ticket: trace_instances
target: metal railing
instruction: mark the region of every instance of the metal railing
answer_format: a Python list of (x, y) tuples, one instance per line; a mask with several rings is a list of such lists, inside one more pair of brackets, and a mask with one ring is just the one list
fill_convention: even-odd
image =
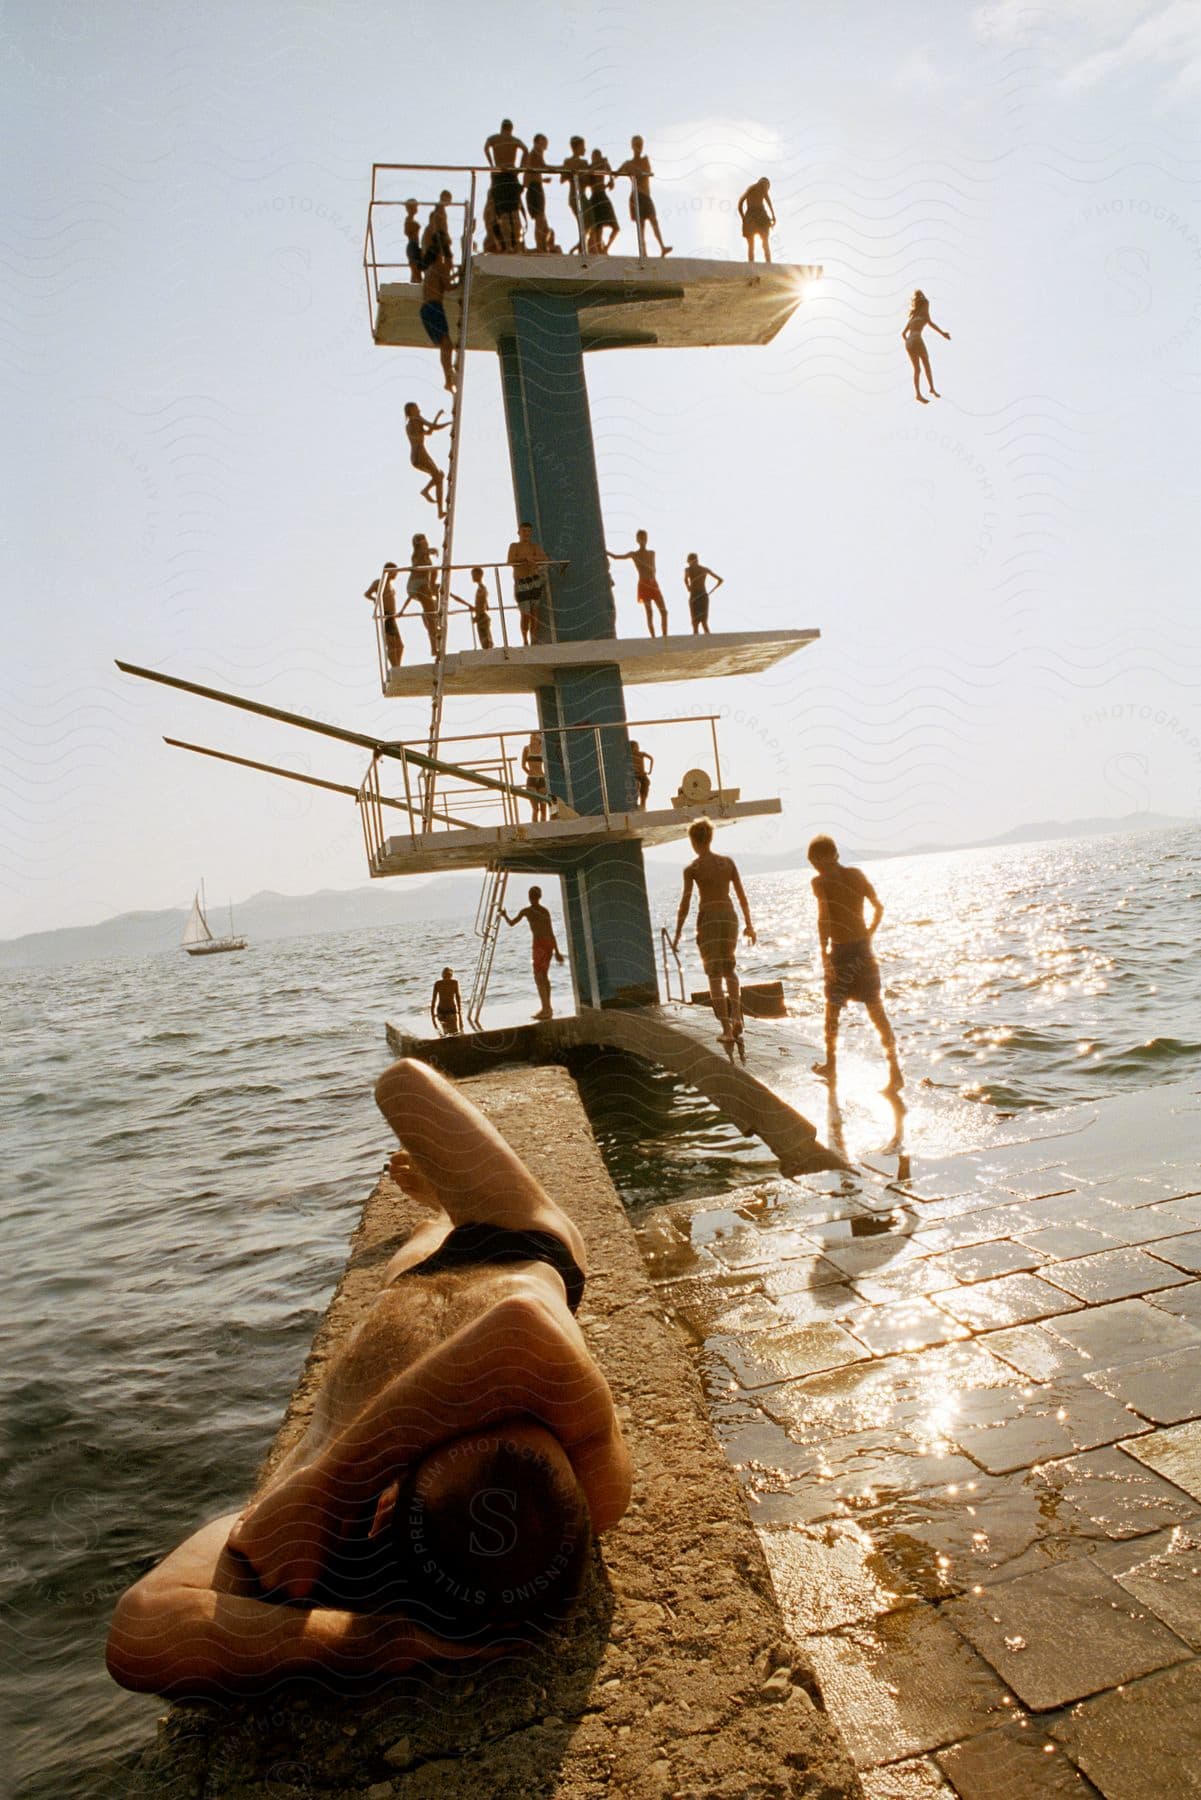
[(474, 922), (474, 932), (481, 940), (479, 953), (467, 1010), (468, 1022), (478, 1029), (494, 962), (503, 907), (507, 888), (508, 871), (493, 864), (487, 871)]
[(661, 952), (664, 981), (664, 995), (669, 1002), (677, 998), (672, 991), (672, 977), (667, 956), (670, 952), (679, 989), (678, 998), (680, 1002), (687, 1003), (689, 996), (686, 988), (682, 963), (671, 934), (666, 927), (661, 927)]
[[(731, 800), (723, 788), (716, 715), (693, 715), (651, 720), (571, 725), (532, 733), (528, 727), (497, 733), (475, 733), (441, 739), (437, 811), (429, 818), (428, 789), (431, 774), (410, 761), (389, 761), (402, 774), (403, 795), (390, 802), (379, 794), (377, 756), (360, 791), (365, 833), (371, 827), (367, 853), (373, 867), (383, 848), (382, 804), (389, 804), (408, 814), (408, 826), (397, 816), (393, 835), (415, 848), (431, 835), (460, 828), (517, 827), (554, 817), (558, 803), (565, 803), (569, 816), (580, 815), (605, 820), (646, 809), (647, 800), (639, 798), (639, 777), (631, 752), (631, 734), (655, 733), (656, 740), (639, 741), (639, 751), (657, 766), (664, 755), (656, 734), (671, 732), (676, 746), (672, 761), (681, 782), (692, 782), (658, 803), (662, 808), (720, 809)], [(395, 747), (424, 750), (424, 739)], [(531, 737), (540, 738), (540, 748), (531, 755)]]
[[(522, 610), (516, 601), (503, 599), (502, 572), (513, 573), (510, 563), (453, 563), (447, 571), (439, 564), (398, 566), (394, 571), (380, 570), (373, 605), (378, 664), (382, 689), (386, 693), (389, 670), (403, 665), (404, 643), (399, 621), (407, 615), (420, 623), (427, 635), (433, 661), (450, 647), (451, 626), (463, 623), (461, 649), (518, 648), (524, 642), (521, 629)], [(453, 592), (443, 576), (457, 577), (478, 567), (489, 574), (494, 593), (489, 602), (485, 621), (489, 642), (484, 642), (473, 601)], [(544, 600), (536, 613), (529, 642), (537, 644), (556, 642), (552, 570), (562, 570), (567, 564), (551, 559), (543, 570)], [(395, 585), (406, 587), (412, 574), (427, 576), (428, 607), (419, 594), (385, 599), (384, 589), (390, 572)], [(396, 624), (395, 644), (401, 660), (393, 662), (389, 653), (388, 620)]]

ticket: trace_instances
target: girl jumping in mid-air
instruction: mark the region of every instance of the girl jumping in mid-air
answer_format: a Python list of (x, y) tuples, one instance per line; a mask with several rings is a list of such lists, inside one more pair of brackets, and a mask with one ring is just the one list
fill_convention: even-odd
[(935, 323), (930, 316), (930, 304), (924, 293), (919, 289), (913, 293), (910, 311), (902, 336), (912, 365), (916, 400), (927, 404), (927, 397), (921, 393), (920, 376), (923, 369), (930, 394), (936, 397), (941, 397), (933, 385), (929, 355), (923, 340), (923, 331), (927, 325), (950, 342), (950, 335)]

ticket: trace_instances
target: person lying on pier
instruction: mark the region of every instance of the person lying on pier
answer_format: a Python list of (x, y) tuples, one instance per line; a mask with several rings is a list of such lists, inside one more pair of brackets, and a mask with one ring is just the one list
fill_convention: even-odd
[(610, 560), (632, 560), (638, 575), (637, 600), (644, 608), (650, 636), (655, 637), (653, 606), (658, 608), (664, 638), (668, 633), (667, 609), (656, 576), (656, 553), (648, 548), (648, 533), (641, 529), (636, 532), (636, 548), (624, 554), (605, 551)]
[(649, 796), (651, 775), (653, 771), (654, 763), (653, 755), (642, 750), (636, 740), (630, 740), (630, 757), (636, 792), (635, 805), (637, 809), (645, 809)]
[(525, 210), (534, 227), (535, 251), (545, 254), (549, 247), (548, 238), (549, 228), (546, 215), (545, 178), (542, 172), (546, 168), (545, 155), (549, 141), (545, 134), (538, 133), (533, 138), (532, 147), (525, 151), (522, 160)]
[[(825, 991), (825, 1062), (813, 1065), (813, 1071), (834, 1086), (837, 1078), (837, 1039), (842, 1008), (851, 999), (862, 1003), (876, 1029), (887, 1057), (889, 1080), (882, 1092), (894, 1101), (904, 1084), (896, 1049), (895, 1035), (882, 1003), (879, 967), (874, 954), (873, 939), (885, 910), (869, 880), (860, 868), (842, 866), (834, 839), (820, 834), (808, 845), (808, 859), (817, 872), (811, 884), (817, 905)], [(870, 904), (873, 915), (870, 925), (865, 920), (865, 904)]]
[[(545, 551), (533, 538), (533, 525), (526, 520), (519, 523), (519, 537), (509, 547), (507, 561), (514, 572), (514, 595), (519, 612), (522, 643), (541, 642), (543, 604), (546, 597), (546, 571), (552, 562)], [(567, 563), (560, 561), (553, 565), (562, 570)]]
[(510, 927), (515, 926), (525, 919), (529, 923), (531, 934), (532, 966), (535, 983), (541, 1003), (540, 1010), (533, 1015), (534, 1019), (545, 1020), (553, 1017), (553, 1009), (549, 973), (551, 958), (562, 964), (564, 959), (558, 947), (550, 912), (541, 904), (542, 888), (533, 885), (529, 890), (529, 904), (512, 918), (502, 909), (501, 916)]
[(406, 241), (406, 258), (409, 265), (410, 283), (419, 283), (422, 279), (421, 229), (418, 217), (418, 201), (412, 199), (405, 202), (405, 214), (404, 229)]
[(748, 262), (754, 262), (755, 239), (759, 238), (765, 263), (772, 262), (769, 238), (769, 233), (777, 223), (770, 199), (770, 180), (764, 176), (745, 190), (738, 202), (738, 210), (742, 223), (742, 233), (746, 242)]
[[(541, 733), (533, 732), (522, 750), (521, 767), (525, 778), (524, 784), (532, 793), (547, 796), (547, 783)], [(530, 799), (532, 822), (544, 822), (550, 816), (547, 799), (538, 800)]]
[(447, 1036), (462, 1032), (462, 1017), (460, 989), (452, 967), (444, 967), (440, 978), (435, 981), (431, 997), (430, 1010), (431, 1021), (443, 1036)]
[(398, 565), (390, 561), (383, 565), (382, 575), (376, 578), (365, 592), (365, 597), (374, 604), (378, 601), (382, 610), (385, 654), (390, 667), (399, 667), (403, 657), (403, 647), (396, 616), (397, 611), (395, 585), (399, 573)]
[(527, 145), (514, 135), (512, 120), (503, 119), (499, 131), (485, 141), (484, 150), (486, 159), (493, 172), (489, 193), (495, 221), (494, 229), (503, 251), (515, 252), (523, 247), (523, 215), (521, 178), (517, 171), (519, 155), (528, 154)]
[(109, 1671), (122, 1686), (183, 1699), (235, 1700), (304, 1677), (354, 1694), (417, 1665), (497, 1655), (538, 1644), (572, 1612), (590, 1561), (591, 1536), (615, 1525), (630, 1504), (631, 1468), (609, 1390), (573, 1317), (584, 1290), (587, 1262), (580, 1232), (481, 1113), (428, 1067), (401, 1060), (379, 1078), (375, 1099), (404, 1147), (391, 1158), (390, 1174), (429, 1214), (385, 1267), (382, 1287), (360, 1323), (326, 1363), (306, 1437), (273, 1469), (249, 1505), (203, 1526), (126, 1592), (116, 1608), (106, 1648)]
[[(690, 618), (693, 635), (709, 634), (709, 601), (712, 593), (723, 584), (723, 578), (699, 563), (697, 553), (691, 551), (688, 555), (684, 572), (684, 583), (688, 594)], [(715, 585), (711, 591), (706, 585), (706, 581), (712, 581)]]
[(941, 397), (933, 385), (929, 354), (923, 339), (924, 329), (928, 326), (949, 341), (951, 336), (931, 319), (929, 300), (919, 288), (913, 294), (909, 316), (901, 334), (911, 362), (916, 400), (924, 404), (928, 403), (927, 397), (921, 393), (920, 376), (924, 370), (930, 395)]
[(436, 254), (423, 272), (423, 296), (420, 314), (421, 322), (431, 342), (439, 352), (446, 390), (451, 393), (455, 392), (454, 347), (444, 304), (445, 295), (453, 285), (451, 260), (446, 254)]
[(586, 245), (594, 255), (607, 255), (621, 228), (608, 195), (614, 184), (610, 165), (599, 148), (595, 148), (591, 154), (584, 183), (584, 216)]
[(443, 420), (440, 410), (431, 421), (425, 421), (416, 402), (410, 401), (404, 405), (405, 427), (410, 449), (410, 462), (415, 469), (428, 475), (429, 479), (421, 492), (421, 497), (435, 504), (440, 519), (445, 516), (443, 504), (444, 475), (435, 463), (425, 445), (425, 439), (437, 431), (448, 429), (450, 421)]
[(655, 204), (650, 191), (650, 182), (653, 175), (649, 157), (644, 150), (644, 139), (636, 134), (631, 139), (632, 156), (622, 163), (616, 172), (620, 176), (628, 176), (631, 180), (629, 203), (630, 216), (634, 223), (638, 240), (639, 254), (645, 250), (645, 232), (648, 227), (653, 232), (663, 256), (671, 253), (672, 247), (664, 243), (657, 218)]
[(678, 951), (680, 939), (690, 908), (694, 886), (698, 896), (696, 934), (698, 949), (709, 985), (712, 1006), (721, 1028), (718, 1041), (729, 1045), (742, 1035), (743, 1027), (740, 983), (736, 967), (738, 920), (731, 894), (736, 896), (743, 915), (745, 937), (752, 946), (757, 941), (747, 898), (734, 860), (712, 852), (713, 823), (704, 817), (690, 825), (688, 835), (697, 857), (684, 869), (684, 882), (672, 946)]

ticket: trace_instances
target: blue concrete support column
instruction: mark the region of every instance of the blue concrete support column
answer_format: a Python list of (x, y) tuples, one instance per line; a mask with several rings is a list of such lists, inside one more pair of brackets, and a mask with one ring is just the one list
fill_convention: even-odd
[[(604, 659), (605, 643), (615, 637), (615, 612), (605, 542), (576, 297), (519, 293), (512, 301), (514, 329), (498, 346), (518, 520), (528, 519), (548, 556), (568, 562), (564, 572), (551, 571), (545, 632), (560, 641), (596, 641), (597, 663), (557, 675), (537, 696), (550, 789), (583, 815), (627, 811), (635, 798), (620, 665)], [(599, 1006), (658, 999), (656, 967), (641, 845), (624, 839), (553, 859), (561, 872), (578, 1003)]]

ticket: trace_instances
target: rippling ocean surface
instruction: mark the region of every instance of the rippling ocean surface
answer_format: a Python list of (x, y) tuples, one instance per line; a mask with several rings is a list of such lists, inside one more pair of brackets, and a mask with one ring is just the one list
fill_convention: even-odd
[[(102, 1644), (115, 1595), (194, 1526), (243, 1500), (345, 1260), (347, 1240), (389, 1147), (370, 1089), (387, 1057), (383, 1021), (418, 1023), (442, 962), (470, 975), (474, 943), (463, 929), (431, 926), (254, 944), (244, 955), (192, 960), (181, 956), (4, 973), (0, 1115), (4, 1129), (8, 1241), (3, 1406), (6, 1775), (16, 1795), (42, 1798), (110, 1792), (96, 1771), (149, 1735), (163, 1703), (121, 1693), (103, 1671)], [(1201, 975), (1196, 943), (1201, 890), (1201, 829), (884, 860), (868, 869), (887, 907), (877, 946), (909, 1081), (997, 1114), (1058, 1106), (1201, 1074)], [(607, 1104), (602, 1073), (584, 1084), (616, 1181), (636, 1206), (714, 1188), (765, 1159), (696, 1099), (656, 1081), (635, 1113)], [(819, 1033), (820, 979), (807, 874), (799, 870), (747, 881), (761, 942), (743, 961), (747, 979), (782, 979), (789, 1007)], [(530, 986), (524, 933), (503, 941), (492, 988), (497, 1012), (516, 1017)], [(674, 897), (653, 900), (656, 925), (674, 917)], [(847, 1048), (871, 1042), (856, 1024)]]

